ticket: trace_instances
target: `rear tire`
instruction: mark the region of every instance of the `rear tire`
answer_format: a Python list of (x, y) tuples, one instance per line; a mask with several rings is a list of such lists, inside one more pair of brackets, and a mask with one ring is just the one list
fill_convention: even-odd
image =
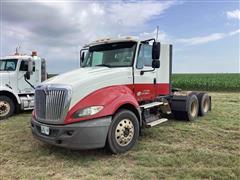
[(119, 110), (121, 111), (117, 112), (112, 121), (111, 125), (110, 125), (107, 139), (107, 143), (108, 147), (112, 153), (116, 154), (121, 153), (123, 153), (131, 149), (137, 142), (139, 135), (139, 123), (137, 118), (135, 114), (132, 112), (128, 110)]
[(180, 119), (190, 121), (194, 121), (198, 116), (199, 105), (197, 96), (193, 94), (191, 95), (190, 95), (188, 100), (187, 103), (187, 110), (185, 111), (179, 111), (173, 112), (174, 115), (176, 119)]
[(0, 96), (0, 120), (7, 118), (13, 115), (15, 111), (15, 106), (13, 100), (7, 96)]
[(209, 95), (206, 93), (201, 93), (198, 95), (199, 105), (199, 116), (204, 116), (208, 113), (211, 108), (211, 103)]

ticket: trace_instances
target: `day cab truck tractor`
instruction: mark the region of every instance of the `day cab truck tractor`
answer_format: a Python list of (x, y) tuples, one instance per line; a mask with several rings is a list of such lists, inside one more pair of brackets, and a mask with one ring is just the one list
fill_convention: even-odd
[(34, 106), (34, 86), (36, 86), (46, 79), (46, 63), (45, 59), (38, 57), (36, 51), (32, 52), (32, 56), (26, 55), (22, 55), (17, 52), (11, 56), (1, 57), (0, 60), (0, 120), (4, 119), (9, 117), (15, 113), (20, 110), (32, 110)]
[(142, 41), (130, 38), (124, 38), (122, 39), (104, 39), (96, 41), (85, 46), (81, 51), (81, 68), (52, 78), (46, 81), (37, 87), (35, 93), (35, 106), (32, 115), (31, 123), (32, 133), (35, 138), (46, 143), (72, 149), (87, 149), (108, 147), (112, 153), (123, 153), (131, 149), (137, 142), (141, 129), (145, 127), (152, 127), (167, 121), (167, 115), (171, 114), (178, 118), (194, 121), (197, 117), (207, 114), (211, 107), (211, 98), (206, 93), (200, 92), (189, 92), (173, 91), (171, 86), (172, 64), (172, 45), (159, 43), (152, 39)]

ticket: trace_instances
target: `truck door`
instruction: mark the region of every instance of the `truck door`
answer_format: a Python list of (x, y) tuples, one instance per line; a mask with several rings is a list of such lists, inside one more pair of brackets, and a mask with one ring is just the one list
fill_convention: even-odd
[(152, 46), (148, 44), (140, 44), (139, 49), (137, 56), (136, 64), (134, 68), (134, 90), (135, 96), (139, 102), (140, 101), (152, 100), (155, 98), (156, 94), (156, 70), (149, 72), (144, 72), (143, 74), (143, 71), (148, 70), (152, 70)]
[[(20, 64), (19, 70), (18, 73), (18, 77), (17, 81), (18, 85), (18, 89), (19, 93), (27, 93), (32, 92), (35, 90), (25, 81), (24, 76), (24, 74), (27, 72), (28, 68), (28, 61), (26, 60), (22, 60)], [(31, 75), (29, 80), (28, 80), (34, 87), (36, 84), (36, 79), (37, 81), (36, 77), (37, 75), (35, 67), (35, 62), (33, 62), (33, 74)]]

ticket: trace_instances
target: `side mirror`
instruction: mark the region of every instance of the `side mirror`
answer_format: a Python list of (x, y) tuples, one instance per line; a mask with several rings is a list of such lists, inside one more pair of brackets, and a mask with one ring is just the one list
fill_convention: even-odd
[(28, 70), (24, 75), (25, 79), (29, 80), (30, 78), (30, 72)]
[(158, 59), (154, 59), (152, 62), (152, 68), (156, 69), (154, 68), (160, 68), (160, 60)]
[(153, 42), (152, 49), (152, 59), (155, 60), (159, 60), (160, 56), (160, 42)]
[(29, 59), (28, 64), (28, 71), (26, 72), (29, 72), (30, 76), (33, 72), (33, 61)]

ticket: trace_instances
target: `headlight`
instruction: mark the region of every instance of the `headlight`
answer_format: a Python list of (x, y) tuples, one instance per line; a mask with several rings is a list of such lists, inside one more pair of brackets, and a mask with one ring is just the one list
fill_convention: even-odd
[(103, 109), (103, 106), (90, 106), (92, 107), (88, 107), (84, 109), (81, 109), (77, 111), (73, 114), (73, 118), (79, 118), (88, 116), (93, 115), (99, 112)]

